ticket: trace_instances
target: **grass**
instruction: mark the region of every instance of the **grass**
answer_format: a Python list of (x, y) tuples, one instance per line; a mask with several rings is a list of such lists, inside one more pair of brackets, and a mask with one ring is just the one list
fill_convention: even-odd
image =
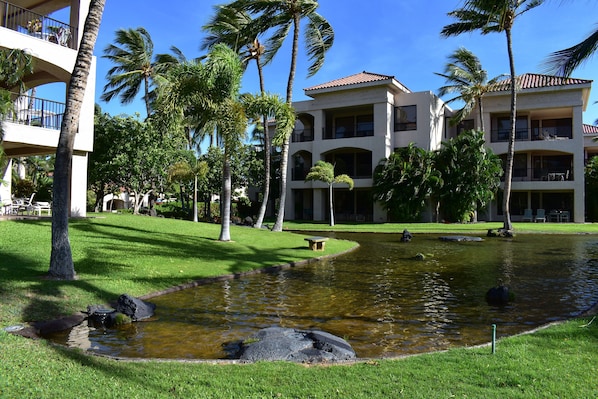
[[(137, 362), (119, 361), (87, 355), (82, 352), (16, 336), (0, 331), (0, 398), (9, 398), (150, 398), (382, 398), (395, 397), (418, 398), (598, 398), (598, 350), (598, 322), (584, 317), (529, 334), (499, 341), (496, 354), (492, 355), (489, 348), (461, 349), (400, 359), (363, 361), (352, 365), (307, 366), (280, 362), (243, 365), (162, 361)], [(0, 260), (0, 326), (67, 315), (93, 303), (106, 303), (124, 292), (138, 296), (203, 277), (234, 273), (314, 256), (300, 235), (233, 227), (231, 244), (216, 242), (219, 226), (128, 215), (108, 215), (104, 217), (73, 221), (70, 228), (72, 248), (79, 280), (71, 282), (50, 281), (42, 278), (49, 264), (50, 238), (50, 221), (0, 221)], [(501, 227), (493, 224), (456, 225), (336, 225), (334, 231), (400, 232), (405, 228), (415, 233), (431, 232), (465, 234), (483, 234), (487, 229)], [(516, 224), (516, 230), (523, 233), (538, 228), (561, 233), (598, 233), (595, 225), (530, 224)], [(353, 243), (330, 239), (323, 254), (332, 254), (349, 249)], [(286, 229), (329, 230), (327, 225), (286, 223)]]

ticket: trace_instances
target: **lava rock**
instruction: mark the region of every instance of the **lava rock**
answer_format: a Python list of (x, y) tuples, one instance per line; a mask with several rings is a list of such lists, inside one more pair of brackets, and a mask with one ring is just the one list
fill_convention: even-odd
[(122, 294), (118, 299), (116, 307), (116, 311), (126, 315), (134, 321), (146, 319), (153, 316), (156, 306), (155, 304), (143, 301), (137, 298), (132, 297), (127, 294)]
[(411, 241), (413, 237), (411, 233), (406, 229), (405, 229), (402, 234), (401, 240), (399, 241), (404, 242), (409, 242)]
[(500, 285), (489, 289), (486, 294), (486, 300), (489, 305), (498, 306), (504, 306), (508, 304), (512, 297), (512, 293), (510, 293), (509, 288), (503, 285)]
[(344, 339), (322, 331), (302, 331), (289, 328), (271, 327), (259, 331), (251, 338), (242, 342), (239, 359), (250, 361), (288, 361), (309, 363), (318, 362), (332, 362), (353, 359), (357, 356), (349, 343)]

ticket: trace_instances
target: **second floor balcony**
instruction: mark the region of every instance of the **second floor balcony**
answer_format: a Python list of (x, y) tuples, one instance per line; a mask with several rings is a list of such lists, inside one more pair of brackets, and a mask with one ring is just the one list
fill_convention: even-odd
[[(515, 141), (547, 141), (568, 140), (573, 138), (572, 118), (567, 118), (538, 120), (533, 119), (530, 121), (525, 117), (518, 117), (515, 130)], [(509, 136), (511, 131), (509, 118), (497, 118), (492, 120), (491, 138), (491, 142), (508, 142)]]
[(7, 116), (6, 121), (9, 122), (56, 130), (60, 130), (66, 106), (66, 104), (50, 100), (25, 95), (15, 96), (17, 99), (13, 104), (13, 108)]
[(76, 49), (75, 40), (77, 36), (75, 28), (68, 24), (44, 15), (39, 14), (5, 1), (0, 0), (0, 26), (15, 31), (59, 45), (71, 48)]

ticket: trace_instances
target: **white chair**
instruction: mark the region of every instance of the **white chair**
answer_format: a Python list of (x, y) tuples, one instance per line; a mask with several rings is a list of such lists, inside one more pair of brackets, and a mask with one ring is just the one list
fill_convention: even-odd
[(545, 211), (544, 209), (537, 209), (536, 213), (535, 222), (542, 221), (542, 222), (546, 222), (546, 218)]
[(532, 222), (533, 220), (533, 218), (532, 209), (526, 209), (525, 208), (524, 213), (522, 220), (523, 222), (527, 221)]
[(29, 210), (33, 203), (33, 199), (36, 193), (34, 193), (36, 192), (32, 193), (29, 199), (25, 201), (20, 205), (19, 205), (17, 210), (17, 214), (25, 214), (26, 211), (28, 215), (29, 214)]
[(41, 216), (44, 211), (50, 216), (51, 214), (51, 204), (48, 202), (36, 202), (29, 207), (28, 212), (30, 214), (37, 214), (37, 216)]

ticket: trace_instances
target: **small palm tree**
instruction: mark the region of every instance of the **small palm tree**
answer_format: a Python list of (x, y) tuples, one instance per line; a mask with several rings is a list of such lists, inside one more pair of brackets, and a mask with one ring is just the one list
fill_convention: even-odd
[(334, 184), (347, 183), (351, 191), (354, 186), (354, 182), (352, 178), (345, 174), (334, 176), (334, 165), (330, 163), (320, 160), (311, 168), (304, 181), (321, 181), (329, 185), (329, 196), (330, 218), (330, 226), (334, 226), (333, 186)]
[(107, 102), (118, 95), (122, 104), (131, 103), (137, 95), (143, 85), (144, 94), (143, 98), (146, 106), (147, 116), (151, 114), (150, 88), (156, 73), (155, 65), (152, 60), (153, 54), (153, 43), (149, 34), (142, 26), (135, 29), (119, 29), (116, 33), (115, 44), (108, 45), (104, 50), (104, 57), (116, 64), (107, 73), (108, 82), (105, 86), (101, 99)]
[(464, 48), (458, 48), (449, 58), (449, 62), (445, 67), (444, 73), (436, 73), (436, 75), (446, 78), (447, 85), (441, 87), (438, 91), (439, 96), (442, 96), (453, 93), (459, 93), (459, 95), (447, 101), (449, 103), (456, 101), (463, 101), (464, 105), (451, 119), (451, 124), (455, 125), (464, 120), (464, 118), (470, 114), (477, 104), (478, 109), (480, 130), (485, 131), (484, 125), (482, 96), (487, 92), (490, 86), (498, 81), (502, 76), (487, 80), (487, 71), (483, 69), (480, 61), (477, 56), (470, 51)]

